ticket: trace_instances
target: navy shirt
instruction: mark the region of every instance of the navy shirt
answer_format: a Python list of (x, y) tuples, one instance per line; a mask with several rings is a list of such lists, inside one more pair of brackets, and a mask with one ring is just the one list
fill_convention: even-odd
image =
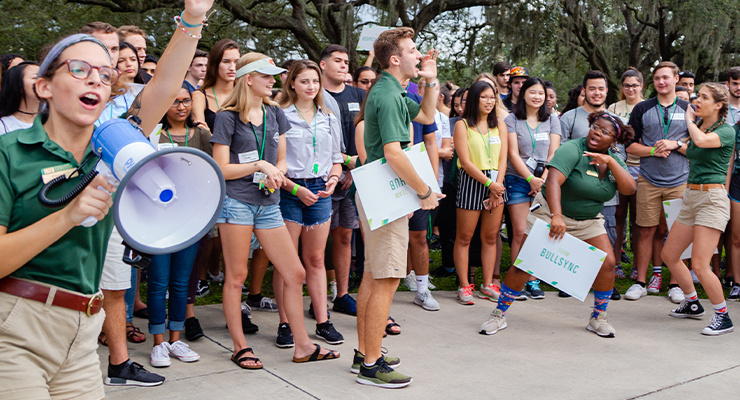
[[(413, 144), (417, 144), (423, 141), (423, 136), (429, 134), (435, 133), (438, 129), (436, 123), (432, 122), (432, 124), (425, 125), (418, 122), (412, 121), (412, 125), (414, 130)], [(421, 104), (422, 97), (417, 94), (413, 93), (407, 91), (407, 96), (413, 100), (418, 104)]]

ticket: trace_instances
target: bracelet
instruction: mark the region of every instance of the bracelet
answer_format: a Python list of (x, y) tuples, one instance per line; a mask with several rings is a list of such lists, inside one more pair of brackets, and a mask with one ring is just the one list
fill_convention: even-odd
[(562, 216), (562, 214), (560, 213), (552, 214), (551, 212), (550, 217), (553, 218), (555, 216)]
[(352, 156), (348, 155), (348, 157), (346, 161), (345, 160), (344, 165), (349, 165), (350, 161), (351, 163)]
[(533, 177), (534, 179), (534, 175), (532, 174), (530, 174), (530, 176), (526, 178), (526, 181), (529, 183), (532, 179)]
[(194, 39), (199, 40), (202, 38), (202, 35), (194, 35), (186, 30), (185, 26), (182, 24), (180, 16), (176, 16), (173, 18), (176, 24), (185, 34)]
[(423, 200), (427, 198), (432, 194), (432, 190), (430, 186), (428, 186), (428, 192), (424, 195), (417, 195), (420, 200)]
[(339, 175), (331, 175), (327, 178), (327, 182), (333, 178), (336, 178), (337, 182), (338, 182), (340, 178), (339, 179)]
[(492, 184), (492, 180), (491, 179), (487, 179), (489, 180), (485, 183), (485, 187), (487, 188)]
[(651, 156), (654, 156), (655, 148), (656, 147), (652, 147), (650, 153)]
[(296, 196), (297, 194), (297, 192), (300, 187), (300, 185), (299, 184), (295, 184), (295, 185), (292, 190), (291, 193), (292, 195)]
[(193, 28), (198, 27), (203, 25), (206, 21), (205, 19), (200, 23), (196, 25), (190, 24), (185, 21), (183, 17), (184, 11), (185, 10), (183, 10), (180, 15), (180, 23), (184, 26), (189, 28)]

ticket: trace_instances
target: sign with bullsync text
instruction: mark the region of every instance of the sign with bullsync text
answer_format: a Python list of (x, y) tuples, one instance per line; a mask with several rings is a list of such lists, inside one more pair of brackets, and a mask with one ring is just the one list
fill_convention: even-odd
[[(415, 191), (399, 178), (384, 158), (383, 158), (352, 170), (352, 175), (366, 215), (370, 229), (374, 230), (409, 214), (421, 208), (421, 203)], [(423, 142), (404, 150), (416, 172), (435, 193), (441, 192)]]
[(538, 218), (520, 251), (518, 256), (514, 263), (516, 267), (561, 290), (580, 300), (584, 301), (606, 257), (606, 253), (599, 249), (574, 237), (566, 232), (562, 240), (555, 242), (549, 238), (550, 225)]
[(382, 32), (392, 28), (390, 27), (381, 26), (370, 24), (364, 26), (361, 32), (358, 42), (356, 50), (361, 51), (368, 51), (373, 50), (374, 42)]

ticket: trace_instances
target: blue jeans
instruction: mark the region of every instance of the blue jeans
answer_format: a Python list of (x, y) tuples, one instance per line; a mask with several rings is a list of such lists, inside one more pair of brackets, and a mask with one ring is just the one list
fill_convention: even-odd
[[(292, 222), (304, 226), (311, 226), (321, 224), (330, 220), (332, 213), (332, 201), (331, 197), (319, 198), (317, 202), (310, 206), (306, 206), (297, 196), (290, 194), (292, 193), (281, 188), (281, 194), (279, 206), (282, 216), (285, 221)], [(315, 194), (327, 188), (322, 178), (315, 178), (313, 179), (292, 179), (295, 183), (305, 187)]]
[[(197, 242), (192, 245), (175, 253), (153, 256), (151, 264), (148, 270), (148, 286), (147, 305), (149, 316), (148, 330), (152, 334), (163, 334), (167, 328), (172, 331), (182, 331), (184, 328), (189, 280), (198, 248)], [(165, 309), (166, 301), (165, 296), (169, 286), (169, 315)], [(168, 315), (169, 319), (167, 326), (165, 324)]]
[(135, 291), (138, 283), (137, 274), (138, 268), (131, 267), (131, 288), (127, 289), (124, 297), (125, 301), (126, 309), (126, 323), (132, 323), (133, 319), (134, 308), (135, 298)]

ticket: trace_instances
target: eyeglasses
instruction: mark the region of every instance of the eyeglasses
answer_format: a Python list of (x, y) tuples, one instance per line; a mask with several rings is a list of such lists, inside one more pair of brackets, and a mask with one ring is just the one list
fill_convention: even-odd
[(590, 126), (590, 130), (597, 132), (600, 136), (605, 137), (609, 137), (614, 138), (615, 136), (608, 130), (599, 126), (595, 123), (594, 123)]
[(189, 99), (177, 100), (176, 98), (171, 106), (171, 108), (178, 108), (181, 104), (185, 107), (190, 107), (192, 104), (192, 99), (188, 98)]
[(485, 102), (494, 102), (496, 98), (496, 97), (481, 96), (480, 99), (480, 101)]
[(621, 86), (625, 89), (636, 89), (640, 87), (642, 85), (640, 84), (625, 84)]
[(357, 83), (361, 83), (359, 84), (365, 85), (370, 84), (371, 80), (369, 79), (361, 79), (357, 81), (359, 82)]
[[(93, 69), (97, 68), (101, 83), (107, 86), (114, 85), (118, 80), (121, 74), (121, 72), (115, 68), (107, 66), (98, 67), (91, 65), (85, 61), (81, 60), (68, 60), (70, 59), (64, 61), (71, 76), (77, 79), (82, 80), (87, 79), (90, 75)], [(65, 64), (63, 64), (58, 67), (60, 68)]]

